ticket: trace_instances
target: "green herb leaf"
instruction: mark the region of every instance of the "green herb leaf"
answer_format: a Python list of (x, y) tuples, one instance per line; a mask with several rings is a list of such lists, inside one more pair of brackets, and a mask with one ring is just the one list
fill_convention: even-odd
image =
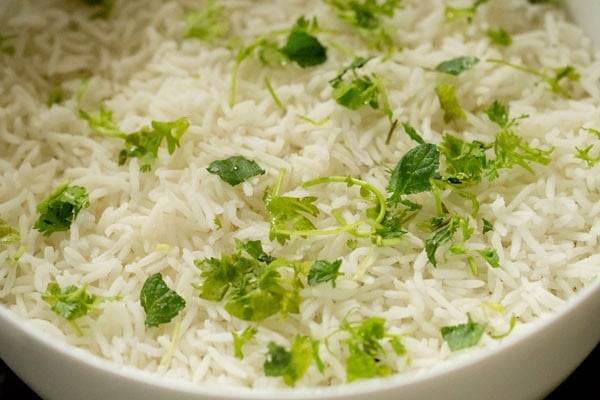
[(314, 361), (313, 342), (310, 337), (298, 335), (295, 339), (289, 352), (284, 347), (271, 342), (268, 345), (268, 353), (263, 368), (266, 376), (275, 377), (283, 377), (285, 383), (289, 386), (293, 386), (305, 373), (308, 368)]
[(459, 118), (466, 118), (466, 114), (461, 107), (456, 97), (456, 89), (454, 85), (446, 83), (441, 83), (436, 86), (435, 90), (441, 107), (444, 111), (444, 122), (448, 123), (453, 120)]
[(457, 76), (461, 74), (461, 73), (470, 69), (480, 61), (477, 57), (467, 56), (461, 56), (443, 62), (437, 65), (435, 69), (436, 71), (448, 74)]
[(100, 301), (97, 296), (86, 293), (87, 285), (77, 287), (72, 285), (61, 288), (56, 282), (52, 282), (47, 285), (46, 292), (42, 294), (42, 299), (51, 305), (51, 309), (57, 314), (71, 321), (86, 315), (97, 307)]
[(100, 18), (104, 18), (104, 19), (108, 18), (114, 6), (115, 0), (83, 0), (86, 4), (91, 5), (99, 6), (101, 8), (93, 14), (89, 17), (93, 19)]
[(508, 32), (504, 29), (500, 27), (501, 28), (493, 29), (492, 28), (488, 29), (486, 33), (492, 44), (506, 47), (512, 45), (512, 38)]
[(316, 37), (304, 31), (294, 30), (290, 34), (285, 45), (281, 50), (289, 59), (295, 62), (300, 66), (304, 68), (321, 64), (327, 60), (326, 49), (319, 41)]
[(472, 7), (456, 7), (446, 6), (445, 11), (445, 18), (447, 22), (453, 22), (460, 19), (465, 18), (470, 24), (475, 16), (479, 7), (489, 0), (474, 0)]
[(173, 154), (176, 148), (180, 146), (180, 139), (189, 127), (189, 123), (186, 118), (180, 118), (174, 121), (169, 122), (151, 121), (151, 127), (145, 127), (136, 132), (129, 134), (122, 132), (114, 123), (112, 119), (112, 112), (105, 109), (101, 106), (99, 114), (95, 116), (91, 116), (87, 112), (80, 110), (80, 117), (88, 122), (89, 127), (96, 133), (105, 136), (119, 138), (125, 140), (125, 148), (120, 151), (118, 159), (119, 165), (124, 165), (129, 158), (138, 158), (140, 161), (140, 171), (147, 172), (151, 170), (158, 158), (158, 152), (162, 142), (166, 139), (169, 156)]
[(160, 273), (155, 273), (148, 278), (145, 282), (140, 293), (140, 302), (146, 314), (145, 325), (148, 327), (155, 327), (169, 322), (185, 307), (186, 303), (184, 299), (166, 285)]
[(470, 314), (467, 314), (468, 318), (467, 323), (453, 326), (442, 327), (440, 331), (444, 339), (448, 344), (452, 352), (475, 346), (480, 341), (485, 329), (485, 325), (474, 322), (471, 318)]
[(3, 42), (11, 40), (17, 37), (19, 35), (15, 34), (11, 34), (7, 35), (0, 35), (0, 51), (1, 51), (6, 54), (10, 55), (14, 55), (14, 54), (16, 50), (14, 46), (10, 45), (7, 46), (3, 45)]
[(409, 137), (413, 140), (420, 144), (424, 144), (425, 142), (421, 135), (420, 136), (414, 127), (413, 127), (407, 123), (402, 123), (404, 130)]
[(186, 31), (185, 38), (192, 38), (207, 42), (211, 42), (226, 35), (229, 30), (229, 23), (226, 19), (224, 14), (225, 8), (218, 0), (209, 0), (202, 10), (198, 11), (188, 11), (185, 15)]
[(232, 186), (237, 185), (255, 176), (265, 174), (265, 170), (260, 167), (255, 161), (246, 159), (242, 156), (233, 156), (226, 159), (211, 162), (207, 169), (209, 173), (217, 175), (224, 181)]
[[(600, 154), (594, 156), (591, 154), (592, 150), (595, 150), (596, 146), (593, 144), (582, 149), (577, 147), (575, 148), (577, 152), (575, 157), (582, 160), (586, 162), (589, 168), (594, 167), (600, 160)], [(582, 130), (594, 135), (600, 140), (600, 131), (595, 129), (589, 128), (582, 128)]]
[(475, 184), (480, 182), (482, 174), (487, 165), (487, 161), (485, 152), (490, 146), (477, 141), (468, 143), (457, 137), (447, 133), (438, 147), (439, 152), (444, 155), (446, 162), (445, 178), (452, 184)]
[(257, 329), (249, 326), (247, 327), (239, 334), (235, 332), (232, 332), (234, 347), (234, 353), (235, 357), (239, 359), (243, 359), (244, 357), (242, 349), (247, 342), (254, 337), (257, 332)]
[(50, 236), (52, 233), (69, 230), (70, 226), (82, 209), (90, 205), (87, 192), (85, 188), (80, 186), (69, 186), (69, 182), (65, 182), (54, 190), (46, 199), (37, 205), (37, 209), (39, 216), (33, 227), (44, 234), (44, 236)]
[(483, 221), (483, 232), (484, 234), (490, 231), (493, 231), (494, 229), (493, 224), (484, 218)]
[(309, 286), (315, 286), (321, 283), (327, 282), (331, 282), (332, 287), (336, 288), (336, 280), (338, 276), (342, 275), (339, 271), (342, 262), (341, 258), (333, 262), (329, 262), (325, 260), (319, 260), (314, 263), (311, 267), (307, 276), (307, 279)]
[(486, 248), (488, 249), (481, 250), (477, 250), (477, 251), (488, 263), (488, 264), (494, 268), (498, 268), (500, 267), (499, 260), (499, 256), (495, 250), (490, 248)]
[(319, 213), (318, 209), (313, 203), (318, 199), (313, 196), (309, 196), (301, 198), (297, 198), (272, 194), (266, 190), (264, 198), (265, 205), (270, 216), (270, 222), (271, 226), (270, 233), (270, 240), (276, 239), (279, 243), (284, 244), (290, 237), (289, 230), (303, 231), (315, 229), (315, 226), (307, 216), (316, 217)]
[(497, 134), (494, 144), (494, 150), (496, 155), (495, 159), (488, 163), (489, 168), (487, 174), (490, 179), (495, 179), (498, 175), (498, 169), (505, 168), (513, 168), (516, 164), (533, 173), (533, 170), (529, 164), (531, 162), (547, 165), (552, 161), (549, 155), (553, 152), (554, 148), (547, 150), (543, 150), (531, 147), (524, 141), (522, 137), (515, 134), (509, 131), (503, 131)]
[(18, 243), (20, 240), (20, 235), (19, 231), (15, 228), (9, 225), (8, 222), (0, 218), (0, 245), (6, 245)]
[(434, 177), (438, 169), (439, 163), (439, 152), (436, 145), (424, 143), (408, 151), (401, 159), (392, 172), (389, 184), (387, 190), (392, 193), (390, 200), (394, 203), (398, 203), (402, 195), (418, 193), (430, 190), (431, 186), (430, 179)]
[(436, 253), (439, 247), (449, 242), (460, 227), (461, 223), (461, 219), (457, 217), (450, 217), (441, 219), (434, 218), (432, 222), (434, 226), (434, 230), (431, 235), (428, 236), (425, 242), (425, 248), (428, 259), (434, 267), (437, 266)]

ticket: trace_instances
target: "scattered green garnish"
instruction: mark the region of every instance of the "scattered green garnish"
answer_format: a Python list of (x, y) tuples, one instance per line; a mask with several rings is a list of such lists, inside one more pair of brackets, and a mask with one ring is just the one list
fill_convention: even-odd
[[(592, 155), (592, 150), (596, 150), (596, 145), (592, 144), (584, 148), (580, 148), (576, 147), (577, 155), (576, 153), (575, 157), (582, 160), (586, 162), (589, 168), (594, 167), (600, 160), (600, 153), (597, 151), (594, 152), (598, 153), (596, 156)], [(589, 128), (582, 128), (582, 130), (596, 136), (600, 140), (600, 131), (595, 129)]]
[(43, 201), (37, 205), (37, 209), (39, 216), (33, 227), (44, 234), (44, 236), (49, 236), (53, 233), (68, 230), (80, 211), (90, 205), (87, 192), (85, 188), (80, 186), (69, 186), (71, 183), (67, 181), (58, 187)]
[(431, 180), (437, 171), (439, 164), (439, 152), (435, 144), (423, 143), (408, 151), (401, 159), (393, 170), (391, 176), (387, 191), (392, 193), (389, 200), (394, 203), (400, 202), (402, 196), (431, 190)]
[(490, 231), (494, 231), (494, 229), (493, 224), (484, 218), (483, 221), (483, 232), (484, 234)]
[(225, 182), (233, 186), (235, 186), (255, 176), (265, 174), (265, 170), (260, 167), (255, 161), (249, 160), (242, 156), (233, 156), (226, 159), (211, 162), (207, 169), (209, 173), (217, 175)]
[(506, 61), (498, 59), (488, 59), (487, 62), (495, 63), (507, 66), (531, 75), (536, 76), (546, 83), (549, 89), (553, 92), (561, 95), (566, 98), (571, 98), (570, 93), (560, 84), (565, 80), (573, 82), (579, 81), (580, 76), (575, 67), (568, 65), (551, 70), (551, 72), (542, 71), (538, 71), (531, 68), (510, 63)]
[(471, 7), (456, 7), (446, 6), (445, 11), (445, 18), (447, 22), (453, 22), (463, 18), (467, 20), (470, 24), (475, 16), (476, 16), (478, 8), (489, 1), (487, 0), (475, 0)]
[(273, 377), (283, 377), (284, 382), (289, 386), (293, 386), (305, 373), (314, 360), (313, 341), (310, 337), (297, 335), (289, 351), (283, 347), (272, 342), (268, 343), (268, 352), (264, 364), (264, 371), (266, 376)]
[(68, 320), (80, 337), (82, 333), (75, 320), (88, 314), (96, 309), (98, 305), (104, 301), (113, 300), (117, 298), (101, 298), (87, 293), (87, 284), (79, 287), (71, 285), (61, 288), (57, 282), (50, 282), (47, 286), (46, 290), (40, 297), (50, 305), (52, 311)]
[(186, 303), (184, 299), (166, 285), (160, 273), (156, 273), (147, 278), (140, 293), (140, 303), (146, 314), (145, 323), (146, 327), (155, 327), (169, 322), (185, 307)]
[(20, 234), (18, 230), (10, 225), (4, 219), (0, 218), (0, 245), (8, 245), (18, 243), (20, 240)]
[(471, 318), (470, 314), (467, 314), (468, 319), (467, 323), (453, 326), (447, 326), (440, 329), (443, 338), (448, 344), (451, 351), (456, 351), (475, 346), (480, 340), (485, 330), (485, 324), (481, 324), (474, 322)]
[(234, 347), (234, 353), (235, 357), (239, 359), (243, 359), (244, 355), (242, 349), (245, 344), (254, 337), (257, 332), (256, 328), (248, 326), (240, 333), (232, 332)]
[(315, 286), (321, 283), (327, 282), (331, 282), (332, 287), (336, 287), (336, 278), (342, 274), (339, 271), (342, 262), (341, 258), (333, 262), (329, 262), (325, 260), (319, 260), (314, 263), (310, 268), (309, 272), (307, 276), (307, 281), (309, 286)]
[(124, 165), (129, 158), (138, 158), (140, 161), (140, 171), (147, 172), (151, 170), (155, 164), (158, 157), (158, 152), (162, 142), (166, 139), (168, 152), (171, 156), (180, 145), (179, 141), (189, 126), (187, 119), (183, 117), (171, 122), (152, 121), (150, 127), (144, 127), (138, 131), (127, 134), (120, 130), (114, 123), (112, 119), (112, 112), (101, 106), (98, 114), (93, 116), (82, 110), (79, 111), (80, 118), (86, 120), (89, 126), (94, 132), (103, 136), (118, 138), (125, 141), (125, 148), (120, 151), (118, 159), (119, 165)]
[(396, 11), (403, 8), (401, 0), (384, 0), (380, 2), (377, 0), (325, 0), (336, 12), (339, 18), (357, 28), (361, 35), (369, 41), (369, 45), (379, 50), (387, 49), (390, 53), (394, 47), (394, 41), (393, 36), (394, 28), (384, 24), (386, 18), (391, 19), (394, 15)]
[(4, 53), (9, 55), (13, 55), (14, 54), (16, 50), (14, 46), (10, 45), (4, 45), (3, 43), (6, 41), (12, 40), (18, 36), (17, 34), (11, 34), (7, 35), (0, 35), (0, 51)]
[(470, 56), (460, 56), (443, 62), (437, 65), (435, 69), (436, 71), (456, 76), (461, 74), (461, 73), (470, 69), (480, 61), (479, 58)]
[(394, 372), (394, 367), (387, 360), (386, 352), (382, 343), (388, 342), (391, 348), (397, 356), (405, 355), (406, 351), (398, 336), (389, 334), (385, 332), (385, 319), (377, 317), (373, 317), (358, 323), (351, 323), (344, 319), (341, 325), (340, 330), (349, 336), (342, 341), (348, 346), (349, 355), (346, 361), (346, 379), (348, 383), (358, 379), (364, 379), (388, 376)]
[(188, 11), (185, 15), (185, 19), (186, 29), (185, 38), (190, 38), (197, 39), (201, 41), (211, 42), (226, 35), (229, 30), (229, 23), (224, 14), (225, 8), (218, 0), (209, 0), (202, 10), (198, 11)]
[(48, 106), (52, 106), (54, 104), (58, 104), (62, 102), (64, 97), (64, 94), (61, 86), (57, 85), (56, 84), (51, 90), (48, 95), (47, 104)]
[(501, 27), (495, 29), (491, 28), (486, 31), (486, 34), (490, 40), (492, 44), (500, 46), (504, 46), (506, 47), (512, 45), (512, 38), (506, 30)]
[(448, 123), (449, 122), (456, 119), (462, 119), (466, 118), (466, 114), (460, 105), (456, 96), (456, 89), (454, 85), (447, 83), (442, 82), (435, 87), (435, 90), (441, 107), (444, 112), (444, 122)]

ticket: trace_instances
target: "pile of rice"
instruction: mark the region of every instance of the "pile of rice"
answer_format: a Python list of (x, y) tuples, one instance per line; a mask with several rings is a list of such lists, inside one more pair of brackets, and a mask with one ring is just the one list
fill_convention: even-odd
[[(0, 302), (46, 334), (118, 364), (200, 384), (251, 387), (284, 387), (282, 379), (266, 377), (262, 369), (268, 341), (288, 347), (297, 333), (323, 341), (346, 318), (357, 322), (373, 316), (385, 318), (388, 333), (400, 335), (408, 354), (395, 360), (397, 373), (422, 370), (482, 348), (503, 345), (486, 333), (475, 348), (452, 353), (440, 335), (440, 327), (465, 323), (467, 313), (492, 333), (507, 332), (512, 314), (517, 317), (516, 331), (549, 314), (599, 276), (600, 170), (575, 157), (576, 149), (599, 143), (597, 138), (581, 128), (600, 129), (600, 61), (593, 56), (589, 41), (559, 8), (516, 0), (491, 1), (480, 7), (473, 21), (445, 22), (443, 0), (407, 0), (389, 23), (395, 27), (394, 40), (404, 49), (371, 61), (364, 70), (382, 77), (395, 118), (413, 125), (427, 142), (439, 143), (444, 132), (469, 140), (492, 141), (498, 129), (482, 111), (496, 98), (510, 107), (511, 116), (529, 114), (514, 129), (534, 147), (555, 149), (549, 166), (533, 164), (534, 174), (520, 168), (500, 171), (500, 179), (473, 188), (481, 205), (479, 216), (492, 222), (494, 230), (483, 235), (479, 229), (470, 242), (475, 248), (492, 247), (500, 255), (500, 269), (479, 263), (479, 273), (473, 276), (463, 257), (440, 254), (437, 268), (428, 263), (422, 236), (408, 235), (398, 246), (375, 248), (364, 273), (353, 277), (372, 247), (369, 240), (359, 240), (355, 250), (346, 245), (349, 235), (291, 239), (284, 247), (269, 240), (269, 224), (262, 193), (275, 183), (280, 170), (286, 171), (282, 192), (290, 196), (317, 195), (322, 225), (335, 226), (330, 209), (344, 209), (348, 218), (361, 218), (357, 192), (342, 185), (325, 185), (303, 190), (301, 182), (322, 176), (341, 175), (363, 179), (385, 192), (389, 171), (415, 143), (399, 128), (385, 145), (388, 122), (381, 112), (366, 107), (353, 112), (335, 103), (329, 81), (353, 58), (339, 49), (351, 49), (358, 55), (379, 55), (322, 1), (225, 1), (232, 35), (247, 43), (262, 32), (290, 28), (299, 16), (317, 17), (320, 27), (333, 32), (316, 35), (328, 49), (328, 62), (312, 68), (264, 66), (255, 56), (242, 63), (234, 107), (227, 101), (235, 53), (223, 45), (185, 38), (184, 13), (201, 9), (205, 2), (182, 0), (117, 1), (108, 19), (89, 19), (95, 9), (79, 1), (35, 0), (4, 0), (0, 9), (0, 35), (18, 34), (2, 44), (14, 46), (14, 54), (0, 54), (0, 217), (19, 230), (22, 243), (0, 247)], [(202, 282), (193, 260), (233, 253), (234, 240), (261, 240), (268, 253), (295, 260), (343, 259), (336, 289), (326, 284), (303, 289), (301, 311), (282, 320), (277, 315), (257, 324), (258, 334), (244, 346), (245, 359), (234, 358), (232, 335), (250, 324), (225, 313), (222, 304), (202, 300), (192, 284)], [(115, 124), (127, 133), (156, 122), (186, 117), (191, 124), (172, 157), (162, 148), (153, 171), (141, 173), (137, 158), (120, 167), (116, 160), (123, 141), (96, 136), (79, 116), (80, 108), (94, 114), (102, 105), (113, 111)], [(37, 218), (36, 205), (66, 179), (87, 189), (92, 205), (81, 212), (69, 231), (46, 237), (32, 227)], [(120, 297), (77, 321), (82, 337), (40, 297), (49, 282), (62, 285), (87, 285), (89, 294)], [(188, 305), (172, 322), (153, 328), (146, 327), (138, 296), (145, 280), (158, 271)], [(457, 96), (468, 117), (462, 121), (446, 124), (434, 89), (442, 77), (429, 70), (444, 60), (469, 54), (483, 61), (456, 78)], [(327, 367), (322, 374), (313, 364), (296, 386), (325, 386), (345, 383), (345, 350), (335, 337), (319, 353)], [(210, 162), (240, 154), (259, 163), (267, 172), (233, 188), (206, 171)], [(485, 60), (493, 58), (545, 71), (571, 64), (581, 75), (579, 82), (566, 83), (571, 99), (549, 91), (540, 78)], [(501, 26), (513, 35), (512, 46), (492, 46), (485, 31)], [(467, 215), (471, 204), (457, 195), (441, 192), (447, 207)], [(63, 89), (63, 101), (47, 106), (48, 95), (56, 85)], [(285, 109), (279, 108), (262, 80), (266, 74)], [(433, 201), (424, 199), (424, 213), (435, 214)], [(16, 264), (10, 261), (21, 246), (26, 250)], [(484, 304), (503, 305), (501, 312)]]

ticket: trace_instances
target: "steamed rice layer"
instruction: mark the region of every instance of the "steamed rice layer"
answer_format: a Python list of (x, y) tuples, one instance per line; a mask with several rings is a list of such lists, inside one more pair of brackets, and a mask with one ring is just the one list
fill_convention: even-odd
[[(482, 112), (495, 98), (510, 106), (511, 116), (530, 115), (514, 129), (535, 147), (555, 148), (550, 166), (532, 165), (533, 174), (523, 169), (501, 170), (499, 180), (472, 188), (481, 204), (480, 216), (494, 223), (494, 232), (476, 233), (470, 243), (475, 248), (493, 247), (499, 255), (501, 267), (493, 269), (480, 262), (478, 275), (471, 274), (463, 256), (447, 256), (435, 269), (424, 254), (423, 231), (412, 222), (409, 234), (400, 245), (374, 249), (364, 274), (352, 278), (371, 250), (368, 239), (352, 250), (345, 244), (350, 236), (294, 238), (284, 247), (269, 241), (268, 217), (262, 199), (265, 189), (274, 184), (281, 168), (287, 171), (283, 189), (289, 196), (318, 195), (322, 226), (335, 226), (330, 209), (343, 209), (348, 220), (361, 218), (365, 205), (356, 206), (357, 192), (340, 184), (299, 190), (302, 181), (328, 175), (348, 175), (366, 180), (384, 192), (389, 176), (388, 171), (414, 144), (400, 129), (386, 145), (387, 119), (369, 107), (353, 112), (334, 103), (329, 82), (352, 58), (331, 46), (335, 43), (363, 55), (375, 54), (324, 3), (303, 1), (226, 1), (233, 32), (248, 41), (257, 34), (292, 26), (299, 15), (316, 16), (321, 27), (338, 32), (318, 35), (328, 50), (328, 62), (315, 68), (266, 67), (253, 57), (241, 66), (235, 106), (229, 107), (228, 98), (234, 54), (224, 47), (185, 39), (184, 11), (200, 7), (197, 1), (118, 1), (109, 19), (89, 20), (91, 9), (71, 1), (6, 1), (0, 6), (0, 34), (17, 33), (14, 56), (0, 55), (0, 217), (19, 229), (26, 251), (15, 267), (10, 261), (18, 246), (0, 247), (0, 300), (13, 311), (52, 336), (117, 363), (203, 384), (267, 387), (283, 386), (282, 380), (265, 377), (262, 368), (268, 341), (289, 347), (295, 333), (322, 339), (337, 329), (346, 316), (355, 321), (377, 315), (386, 319), (389, 333), (401, 335), (408, 354), (396, 360), (398, 372), (424, 369), (472, 350), (451, 353), (441, 337), (440, 327), (466, 322), (466, 315), (488, 324), (488, 332), (506, 332), (511, 315), (518, 317), (517, 330), (550, 313), (599, 275), (598, 238), (600, 234), (600, 166), (589, 168), (575, 153), (598, 140), (580, 128), (600, 129), (600, 62), (592, 57), (587, 39), (556, 8), (530, 5), (524, 0), (492, 1), (480, 8), (473, 22), (445, 23), (443, 0), (408, 0), (393, 20), (396, 41), (404, 47), (388, 60), (374, 59), (364, 69), (383, 77), (394, 116), (413, 125), (428, 142), (438, 143), (445, 132), (470, 140), (492, 141), (497, 129)], [(191, 284), (201, 282), (194, 260), (232, 253), (234, 240), (261, 240), (270, 254), (296, 260), (343, 259), (336, 289), (327, 284), (304, 289), (300, 314), (260, 322), (256, 337), (244, 346), (245, 359), (234, 359), (231, 333), (249, 325), (225, 312), (221, 304), (201, 300)], [(186, 116), (191, 125), (172, 157), (162, 148), (155, 169), (142, 174), (136, 159), (121, 167), (115, 160), (123, 142), (96, 136), (78, 116), (79, 108), (95, 113), (102, 103), (114, 113), (115, 124), (128, 133), (157, 120), (167, 121)], [(92, 206), (81, 212), (69, 231), (46, 238), (31, 228), (37, 218), (36, 205), (65, 179), (87, 188)], [(84, 336), (78, 337), (67, 321), (52, 312), (40, 295), (53, 280), (62, 286), (87, 284), (91, 294), (121, 297), (78, 321)], [(172, 323), (147, 329), (138, 297), (145, 279), (157, 271), (163, 274), (168, 285), (186, 299), (187, 307)], [(446, 125), (434, 89), (443, 77), (426, 70), (449, 58), (472, 55), (483, 61), (453, 81), (467, 119)], [(537, 77), (482, 60), (498, 58), (537, 69), (575, 65), (582, 78), (569, 86), (570, 100), (549, 91)], [(267, 173), (233, 188), (205, 170), (209, 162), (238, 154), (257, 161)], [(328, 368), (322, 374), (312, 365), (297, 386), (330, 385), (345, 382), (344, 349), (335, 338), (319, 353)], [(484, 31), (500, 26), (511, 32), (514, 43), (508, 47), (491, 46)], [(471, 205), (456, 195), (441, 192), (448, 208), (467, 216)], [(47, 95), (55, 85), (63, 86), (65, 101), (47, 107)], [(279, 109), (262, 81), (266, 73), (286, 110)], [(485, 334), (477, 348), (502, 345)], [(423, 194), (424, 213), (435, 214), (434, 203)], [(328, 121), (317, 127), (301, 117)], [(81, 97), (77, 96), (83, 77), (89, 77)], [(502, 313), (481, 305), (502, 304)], [(172, 359), (165, 358), (175, 338)]]

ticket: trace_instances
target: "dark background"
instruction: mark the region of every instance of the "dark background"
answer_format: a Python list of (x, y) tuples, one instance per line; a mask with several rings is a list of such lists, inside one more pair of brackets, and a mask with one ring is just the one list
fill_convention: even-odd
[[(551, 400), (572, 399), (576, 396), (579, 400), (596, 399), (600, 399), (600, 346), (596, 346), (594, 350), (576, 370), (557, 388), (544, 400)], [(32, 391), (0, 360), (0, 400), (40, 400), (40, 398)]]

